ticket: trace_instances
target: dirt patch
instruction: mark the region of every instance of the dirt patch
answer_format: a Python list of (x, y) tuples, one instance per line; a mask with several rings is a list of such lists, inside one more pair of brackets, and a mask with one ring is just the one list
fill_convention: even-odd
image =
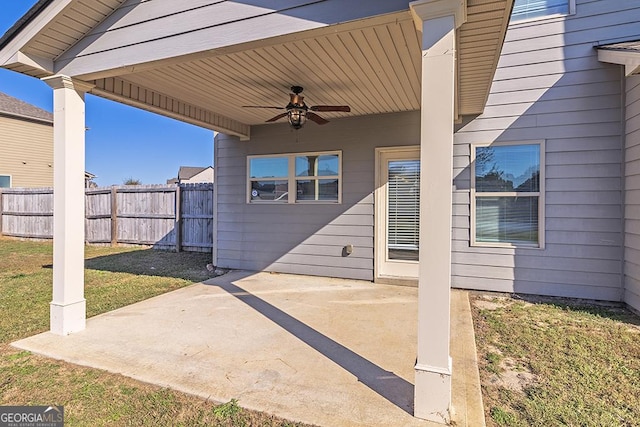
[(500, 308), (504, 307), (505, 303), (504, 301), (493, 301), (481, 299), (477, 299), (473, 301), (473, 304), (480, 309), (491, 310), (496, 310)]
[(501, 371), (499, 375), (493, 375), (490, 379), (491, 385), (508, 389), (517, 392), (524, 393), (524, 390), (534, 385), (536, 381), (536, 376), (521, 366), (518, 366), (513, 359), (506, 358), (501, 361), (500, 365)]

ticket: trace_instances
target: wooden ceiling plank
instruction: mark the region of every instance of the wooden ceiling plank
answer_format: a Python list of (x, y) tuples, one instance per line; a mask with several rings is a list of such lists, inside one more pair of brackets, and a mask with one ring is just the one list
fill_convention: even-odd
[(395, 25), (389, 25), (388, 27), (400, 58), (400, 62), (403, 66), (413, 93), (419, 108), (421, 96), (421, 76), (414, 66), (414, 56), (419, 58), (421, 53), (419, 49), (413, 51), (410, 41), (406, 40), (400, 24)]
[[(364, 107), (368, 103), (366, 98), (361, 89), (361, 81), (356, 74), (350, 72), (346, 72), (341, 65), (337, 62), (337, 58), (340, 58), (340, 55), (330, 42), (326, 36), (322, 38), (313, 40), (319, 45), (317, 49), (321, 50), (323, 58), (332, 62), (332, 69), (337, 70), (335, 73), (337, 79), (338, 73), (342, 73), (344, 75), (345, 85), (352, 88), (349, 93), (349, 99), (347, 103), (352, 109), (352, 113), (355, 113), (359, 115), (366, 111)], [(376, 107), (369, 110), (374, 114), (380, 110)]]
[[(375, 30), (382, 47), (386, 54), (391, 68), (395, 72), (395, 77), (401, 88), (409, 109), (418, 109), (420, 106), (420, 84), (415, 76), (411, 71), (407, 71), (407, 65), (411, 65), (411, 61), (405, 49), (404, 41), (396, 39), (392, 36), (391, 29), (392, 25), (386, 25), (388, 26), (380, 27)], [(406, 54), (401, 56), (400, 50)]]
[[(341, 37), (341, 39), (349, 51), (353, 54), (355, 59), (360, 66), (366, 77), (370, 80), (373, 87), (371, 93), (379, 93), (383, 103), (381, 104), (384, 112), (394, 112), (396, 107), (392, 97), (384, 83), (380, 78), (379, 73), (380, 70), (376, 70), (376, 59), (371, 57), (370, 49), (366, 49), (366, 43), (363, 43), (364, 37), (361, 32), (355, 32)], [(370, 52), (368, 56), (366, 52)]]
[[(348, 49), (344, 39), (346, 35), (337, 34), (327, 39), (331, 45), (338, 53), (343, 63), (349, 68), (348, 73), (355, 77), (360, 81), (359, 90), (370, 95), (370, 102), (377, 107), (377, 113), (383, 113), (389, 110), (389, 107), (381, 94), (376, 88), (373, 82), (369, 77), (371, 70), (366, 70), (357, 59), (363, 56), (359, 50), (356, 54)], [(364, 67), (368, 68), (369, 66), (366, 62)]]

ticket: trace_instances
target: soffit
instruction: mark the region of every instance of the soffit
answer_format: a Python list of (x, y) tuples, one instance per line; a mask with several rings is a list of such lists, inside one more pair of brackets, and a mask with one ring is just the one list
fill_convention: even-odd
[(178, 99), (187, 99), (191, 104), (214, 111), (224, 112), (226, 116), (247, 124), (261, 124), (279, 112), (275, 110), (242, 108), (243, 105), (262, 105), (285, 106), (289, 100), (288, 91), (293, 84), (303, 86), (305, 99), (308, 105), (350, 105), (352, 113), (321, 113), (326, 118), (415, 110), (420, 108), (420, 45), (413, 21), (407, 12), (373, 20), (371, 25), (349, 24), (305, 32), (259, 47), (248, 48), (227, 54), (196, 59), (120, 76), (125, 80), (147, 88), (161, 88), (165, 94)]
[[(218, 52), (209, 52), (203, 56), (180, 58), (129, 68), (115, 77), (147, 89), (155, 94), (161, 94), (248, 125), (260, 124), (276, 114), (278, 110), (246, 109), (242, 105), (287, 105), (290, 85), (303, 85), (306, 104), (351, 105), (352, 113), (321, 113), (325, 118), (418, 110), (420, 106), (421, 57), (420, 38), (409, 10), (260, 41)], [(512, 0), (468, 0), (467, 22), (458, 30), (458, 114), (463, 115), (479, 114), (483, 110), (498, 60), (512, 5)], [(54, 60), (64, 53), (97, 24), (121, 4), (123, 0), (70, 0), (61, 18), (49, 23), (23, 47), (22, 52)], [(48, 72), (17, 62), (6, 68), (38, 77), (44, 77)], [(102, 83), (99, 88), (108, 88), (110, 83)]]
[[(287, 105), (290, 85), (302, 85), (307, 105), (350, 105), (352, 113), (322, 113), (323, 117), (330, 118), (419, 110), (421, 94), (421, 34), (417, 32), (411, 13), (407, 11), (300, 33), (262, 42), (260, 46), (248, 46), (233, 52), (164, 65), (118, 76), (125, 81), (164, 93), (210, 111), (219, 112), (240, 122), (251, 125), (261, 124), (277, 114), (278, 110), (241, 108), (244, 105)], [(480, 114), (484, 108), (498, 60), (511, 9), (512, 0), (468, 0), (467, 22), (459, 29), (458, 50), (458, 68), (459, 88), (458, 111), (460, 115)]]
[[(40, 0), (32, 9), (35, 13), (31, 14), (31, 10), (11, 29), (2, 38), (2, 48), (15, 44), (13, 49), (26, 55), (30, 58), (42, 58), (53, 61), (84, 37), (90, 30), (121, 6), (125, 0), (65, 0), (52, 5), (53, 1)], [(8, 69), (40, 78), (51, 75), (51, 71), (30, 63), (21, 63), (17, 61), (3, 66)], [(46, 22), (48, 10), (56, 10), (61, 9), (54, 20)], [(21, 36), (27, 38), (23, 45), (20, 40)], [(23, 29), (25, 34), (20, 34)]]
[(636, 40), (621, 42), (597, 46), (598, 54), (598, 59), (603, 62), (624, 65), (625, 67), (625, 75), (628, 76), (636, 74), (640, 74), (640, 41)]

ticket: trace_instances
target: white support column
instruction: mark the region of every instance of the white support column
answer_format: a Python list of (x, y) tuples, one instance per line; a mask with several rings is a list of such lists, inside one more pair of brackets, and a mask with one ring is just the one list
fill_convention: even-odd
[(451, 400), (451, 359), (449, 355), (450, 330), (452, 175), (454, 109), (456, 77), (455, 72), (455, 30), (465, 20), (466, 6), (464, 0), (421, 0), (410, 4), (418, 29), (422, 34), (422, 78), (421, 123), (420, 246), (418, 316), (418, 351), (416, 364), (414, 416), (445, 424), (450, 420)]
[(86, 322), (86, 302), (84, 298), (84, 228), (85, 221), (84, 208), (85, 125), (85, 110), (84, 95), (92, 86), (61, 75), (42, 79), (54, 89), (54, 209), (53, 252), (53, 297), (50, 307), (50, 331), (56, 334), (64, 335), (83, 330)]

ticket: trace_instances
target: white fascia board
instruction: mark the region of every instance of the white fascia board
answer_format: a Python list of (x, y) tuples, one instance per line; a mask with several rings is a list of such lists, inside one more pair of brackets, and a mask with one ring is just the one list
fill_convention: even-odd
[[(250, 126), (227, 117), (215, 113), (196, 106), (186, 104), (182, 101), (160, 94), (156, 94), (155, 99), (164, 101), (159, 104), (147, 103), (146, 96), (136, 97), (105, 88), (104, 82), (98, 81), (96, 85), (91, 91), (92, 94), (169, 117), (198, 126), (219, 132), (239, 137), (242, 141), (250, 139)], [(145, 91), (145, 88), (140, 87), (136, 87), (135, 92), (140, 93)], [(173, 109), (168, 108), (162, 104), (178, 107)], [(190, 110), (195, 114), (187, 114)]]
[(10, 64), (15, 55), (19, 53), (24, 47), (31, 40), (71, 4), (78, 0), (54, 0), (23, 29), (0, 51), (0, 65), (5, 65)]
[(598, 49), (598, 60), (601, 62), (616, 64), (625, 66), (625, 75), (628, 76), (640, 73), (640, 52), (632, 51)]
[(32, 69), (41, 71), (51, 75), (54, 74), (54, 65), (53, 60), (47, 58), (43, 58), (32, 54), (28, 54), (23, 52), (18, 51), (6, 61), (0, 65), (8, 67), (23, 65), (28, 67)]

